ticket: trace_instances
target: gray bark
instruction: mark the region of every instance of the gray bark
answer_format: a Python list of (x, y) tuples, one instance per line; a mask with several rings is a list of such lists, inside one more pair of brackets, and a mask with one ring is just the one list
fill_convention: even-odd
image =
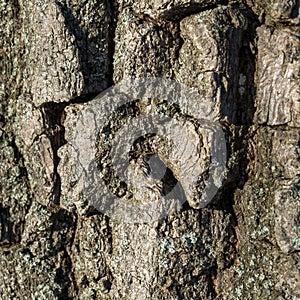
[[(156, 1), (64, 0), (0, 0), (1, 47), (0, 118), (0, 299), (278, 299), (300, 299), (300, 251), (300, 135), (299, 60), (300, 54), (299, 31), (299, 0), (266, 1), (246, 0), (235, 1), (169, 0)], [(96, 95), (123, 79), (146, 76), (169, 78), (195, 89), (202, 100), (213, 108), (213, 115), (222, 125), (225, 134), (228, 154), (226, 179), (211, 203), (202, 209), (188, 201), (177, 211), (156, 222), (140, 224), (125, 224), (113, 220), (82, 199), (75, 183), (68, 148), (80, 112), (91, 104)]]

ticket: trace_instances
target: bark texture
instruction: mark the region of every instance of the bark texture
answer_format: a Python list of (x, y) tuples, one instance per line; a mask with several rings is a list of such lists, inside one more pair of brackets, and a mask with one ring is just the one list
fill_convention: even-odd
[[(294, 300), (300, 298), (300, 83), (299, 0), (264, 1), (252, 0), (229, 1), (147, 0), (86, 0), (0, 0), (0, 79), (0, 299), (258, 299)], [(212, 202), (205, 208), (198, 209), (185, 203), (181, 210), (157, 222), (146, 224), (127, 224), (115, 222), (81, 199), (74, 185), (76, 174), (72, 173), (67, 149), (79, 113), (97, 94), (124, 78), (154, 76), (174, 79), (195, 89), (200, 98), (211, 104), (214, 117), (220, 121), (226, 136), (228, 155), (226, 180)]]

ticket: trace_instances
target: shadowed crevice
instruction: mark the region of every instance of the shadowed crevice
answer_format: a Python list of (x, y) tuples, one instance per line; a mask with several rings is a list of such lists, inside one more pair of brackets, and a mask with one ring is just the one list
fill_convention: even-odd
[(51, 202), (56, 205), (59, 205), (60, 201), (61, 185), (61, 178), (58, 172), (58, 166), (60, 159), (58, 155), (58, 150), (61, 146), (65, 144), (66, 142), (64, 138), (64, 132), (65, 130), (61, 123), (64, 111), (67, 104), (65, 103), (61, 103), (47, 102), (49, 103), (42, 104), (40, 108), (42, 113), (43, 119), (43, 127), (45, 128), (45, 132), (51, 144), (52, 149), (53, 153), (53, 180), (54, 184), (53, 185), (53, 189), (51, 193), (52, 200)]
[(161, 17), (167, 20), (179, 22), (180, 21), (184, 18), (200, 13), (206, 11), (214, 9), (221, 5), (228, 5), (228, 0), (224, 0), (222, 1), (221, 1), (217, 4), (213, 4), (207, 5), (196, 3), (189, 3), (185, 5), (180, 5), (176, 6), (169, 10), (159, 15)]

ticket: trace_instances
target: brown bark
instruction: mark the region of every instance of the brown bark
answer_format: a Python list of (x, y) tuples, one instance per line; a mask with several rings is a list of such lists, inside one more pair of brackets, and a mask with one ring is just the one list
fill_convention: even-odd
[[(99, 0), (77, 1), (0, 0), (1, 47), (0, 118), (0, 299), (298, 299), (300, 295), (299, 255), (300, 239), (299, 179), (300, 174), (299, 25), (299, 1), (241, 1), (198, 1), (177, 0), (149, 1)], [(68, 151), (81, 110), (91, 107), (93, 98), (100, 92), (124, 79), (145, 76), (169, 78), (196, 89), (200, 100), (211, 105), (213, 118), (219, 121), (225, 134), (228, 154), (226, 178), (217, 194), (205, 208), (198, 208), (189, 201), (179, 210), (156, 222), (144, 224), (118, 223), (98, 210), (80, 196), (71, 164), (75, 162)]]

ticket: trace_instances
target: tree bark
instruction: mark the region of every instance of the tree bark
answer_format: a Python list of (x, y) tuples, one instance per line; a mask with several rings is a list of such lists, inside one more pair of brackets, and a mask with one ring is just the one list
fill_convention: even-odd
[[(69, 0), (0, 0), (1, 47), (0, 122), (0, 299), (278, 299), (300, 299), (300, 204), (300, 133), (299, 60), (300, 54), (299, 31), (299, 0), (268, 1), (248, 0), (233, 1), (143, 0), (89, 0), (85, 1)], [(214, 118), (222, 125), (227, 147), (226, 177), (216, 195), (206, 207), (200, 208), (186, 201), (179, 210), (155, 222), (134, 224), (118, 222), (99, 211), (81, 197), (74, 179), (78, 174), (72, 170), (69, 148), (80, 113), (91, 106), (96, 95), (126, 78), (147, 77), (172, 79), (194, 89), (200, 100), (211, 105)], [(100, 133), (92, 132), (95, 137)]]

